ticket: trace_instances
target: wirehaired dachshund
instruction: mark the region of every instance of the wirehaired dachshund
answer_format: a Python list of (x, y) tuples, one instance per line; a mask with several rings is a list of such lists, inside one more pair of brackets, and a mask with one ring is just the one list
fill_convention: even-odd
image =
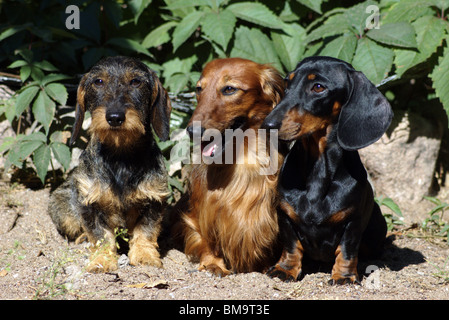
[[(190, 181), (189, 206), (187, 213), (183, 217), (186, 255), (199, 259), (199, 270), (204, 270), (223, 277), (233, 272), (248, 272), (266, 270), (278, 259), (272, 260), (274, 247), (278, 240), (278, 227), (276, 207), (278, 202), (277, 191), (277, 175), (284, 158), (281, 150), (270, 145), (271, 138), (259, 130), (264, 119), (284, 95), (284, 82), (280, 74), (272, 67), (241, 58), (214, 59), (205, 66), (196, 87), (196, 91), (198, 104), (187, 127), (187, 131), (193, 139), (202, 142), (196, 144), (200, 150), (202, 162), (193, 165)], [(262, 174), (268, 155), (277, 169), (270, 173)], [(244, 140), (239, 142), (227, 138), (227, 131), (244, 134)], [(265, 154), (258, 152), (261, 146), (267, 147)], [(215, 132), (219, 135), (212, 137), (207, 132)], [(217, 159), (211, 163), (206, 160)]]
[(390, 125), (393, 113), (388, 101), (368, 79), (346, 62), (328, 57), (308, 57), (298, 64), (295, 70), (286, 76), (287, 85), (285, 97), (265, 119), (262, 128), (278, 129), (279, 138), (286, 141), (295, 141), (282, 167), (279, 180), (279, 191), (281, 195), (280, 226), (284, 251), (279, 261), (268, 271), (268, 275), (286, 280), (297, 280), (302, 272), (302, 260), (305, 255), (313, 260), (333, 262), (330, 284), (354, 283), (358, 281), (357, 265), (359, 255), (373, 256), (380, 254), (386, 234), (386, 222), (373, 198), (373, 192), (357, 150), (373, 143), (381, 137)]
[(126, 57), (109, 57), (100, 61), (81, 79), (77, 93), (76, 117), (71, 142), (77, 139), (86, 110), (90, 111), (92, 119), (89, 129), (90, 139), (79, 160), (79, 166), (75, 168), (67, 181), (52, 193), (49, 204), (49, 213), (59, 232), (70, 240), (82, 241), (86, 237), (94, 246), (92, 258), (86, 269), (90, 272), (107, 272), (117, 268), (117, 256), (116, 237), (126, 234), (130, 237), (128, 256), (132, 265), (144, 264), (158, 266), (162, 266), (158, 249), (157, 239), (160, 232), (163, 208), (168, 194), (167, 175), (162, 154), (153, 136), (152, 128), (162, 141), (168, 139), (171, 104), (167, 94), (156, 74), (140, 61)]

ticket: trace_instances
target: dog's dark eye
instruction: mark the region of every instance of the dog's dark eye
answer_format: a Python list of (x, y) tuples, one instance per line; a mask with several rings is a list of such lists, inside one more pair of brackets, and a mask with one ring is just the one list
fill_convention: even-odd
[(238, 89), (231, 86), (226, 86), (222, 89), (222, 93), (225, 95), (231, 95), (235, 93)]
[(202, 91), (202, 87), (198, 86), (195, 88), (195, 90), (197, 95), (199, 95), (201, 92)]
[(98, 87), (102, 87), (104, 85), (104, 81), (101, 79), (96, 79), (94, 82), (94, 84)]
[(326, 88), (322, 85), (318, 83), (317, 83), (313, 85), (312, 90), (313, 91), (317, 93), (323, 92), (325, 89)]
[(130, 82), (130, 84), (131, 86), (136, 88), (140, 86), (141, 84), (141, 80), (137, 79), (132, 79)]

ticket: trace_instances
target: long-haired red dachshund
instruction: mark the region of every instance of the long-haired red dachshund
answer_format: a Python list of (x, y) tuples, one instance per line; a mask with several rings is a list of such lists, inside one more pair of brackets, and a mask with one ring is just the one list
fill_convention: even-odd
[[(238, 58), (213, 60), (205, 66), (196, 89), (198, 105), (187, 126), (187, 132), (194, 138), (201, 138), (201, 153), (203, 159), (222, 159), (206, 165), (205, 161), (193, 166), (190, 181), (190, 200), (188, 210), (184, 217), (185, 254), (199, 259), (200, 265), (199, 270), (205, 270), (219, 276), (224, 276), (234, 272), (264, 271), (270, 266), (278, 240), (277, 201), (277, 170), (269, 174), (261, 174), (267, 161), (260, 156), (258, 147), (253, 148), (249, 146), (267, 146), (266, 151), (279, 169), (284, 159), (281, 149), (270, 148), (269, 143), (258, 130), (266, 116), (282, 98), (284, 93), (284, 83), (282, 77), (273, 67)], [(243, 143), (238, 144), (232, 139), (224, 138), (229, 129), (246, 133), (250, 131)], [(219, 140), (209, 141), (207, 132), (211, 130), (223, 137), (223, 143)], [(233, 160), (227, 163), (224, 158)]]

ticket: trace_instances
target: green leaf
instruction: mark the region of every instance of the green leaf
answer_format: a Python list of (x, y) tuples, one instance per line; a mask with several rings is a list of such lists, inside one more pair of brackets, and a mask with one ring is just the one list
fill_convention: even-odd
[(164, 85), (174, 92), (178, 92), (184, 89), (191, 80), (191, 72), (193, 65), (197, 62), (198, 58), (194, 55), (190, 57), (185, 59), (181, 59), (177, 58), (170, 60), (162, 65), (163, 69), (163, 73), (162, 75), (165, 80)]
[(65, 145), (65, 144), (57, 142), (54, 142), (50, 144), (51, 149), (56, 159), (66, 170), (69, 169), (70, 164), (71, 160), (71, 155), (70, 148)]
[(51, 158), (51, 151), (50, 146), (46, 145), (47, 144), (42, 144), (41, 146), (34, 151), (33, 162), (36, 168), (37, 173), (43, 184), (45, 181), (45, 177), (47, 173)]
[(273, 45), (269, 38), (258, 29), (250, 29), (241, 25), (235, 32), (235, 39), (234, 46), (231, 52), (231, 57), (240, 57), (252, 60), (259, 63), (269, 63), (279, 70), (283, 69), (282, 68)]
[(195, 63), (196, 63), (198, 59), (194, 54), (190, 57), (182, 60), (178, 58), (178, 57), (168, 61), (163, 64), (163, 78), (167, 79), (171, 77), (173, 75), (177, 73), (189, 73)]
[(13, 26), (3, 31), (0, 35), (0, 41), (2, 41), (7, 38), (21, 31), (25, 30), (29, 27), (32, 26), (32, 23), (26, 23), (26, 24), (18, 26)]
[(57, 83), (51, 83), (44, 87), (45, 91), (53, 100), (57, 101), (60, 105), (65, 106), (67, 101), (68, 95), (67, 91), (64, 85)]
[(149, 48), (156, 47), (163, 44), (167, 42), (171, 39), (168, 33), (171, 29), (177, 25), (177, 22), (173, 21), (172, 21), (165, 23), (155, 29), (148, 34), (144, 39), (142, 43), (143, 47), (148, 49)]
[(152, 0), (131, 0), (130, 2), (129, 0), (129, 5), (134, 16), (134, 23), (137, 24), (139, 18), (143, 11), (151, 4)]
[(324, 48), (320, 53), (320, 55), (333, 57), (339, 59), (343, 60), (351, 64), (356, 49), (357, 41), (357, 37), (351, 33), (347, 33), (343, 35), (336, 38), (327, 44)]
[(175, 52), (179, 47), (181, 45), (189, 38), (200, 24), (200, 22), (205, 12), (197, 11), (193, 11), (181, 20), (181, 21), (176, 27), (173, 34), (173, 38), (172, 42), (173, 46), (173, 52)]
[(52, 72), (53, 71), (58, 71), (58, 70), (54, 65), (49, 62), (45, 60), (42, 61), (34, 62), (33, 65), (38, 68), (43, 70)]
[(433, 15), (433, 11), (430, 7), (432, 3), (430, 1), (420, 0), (407, 0), (403, 1), (399, 1), (391, 7), (381, 19), (381, 23), (389, 23), (402, 21), (406, 21), (410, 22), (415, 20), (420, 17), (426, 15)]
[(199, 6), (206, 6), (210, 3), (209, 2), (208, 0), (176, 0), (172, 1), (164, 1), (167, 3), (167, 7), (165, 7), (171, 11), (178, 9), (182, 9), (187, 8)]
[(22, 82), (25, 82), (31, 74), (31, 69), (30, 65), (24, 65), (24, 66), (20, 68), (20, 78)]
[(379, 4), (373, 1), (365, 1), (345, 10), (344, 14), (344, 18), (351, 27), (351, 29), (355, 30), (358, 35), (362, 36), (367, 25), (367, 20), (373, 14), (366, 9), (371, 5), (378, 6)]
[(49, 128), (54, 116), (55, 109), (56, 105), (55, 104), (46, 93), (45, 91), (40, 91), (36, 99), (33, 104), (32, 110), (37, 120), (43, 125), (46, 132), (48, 133)]
[(15, 110), (15, 115), (18, 116), (22, 114), (31, 103), (36, 96), (37, 92), (39, 91), (39, 87), (37, 86), (30, 86), (21, 92), (18, 96), (16, 101)]
[(8, 66), (7, 68), (12, 69), (24, 66), (28, 64), (28, 62), (23, 60), (17, 60), (15, 61)]
[(394, 53), (391, 49), (384, 47), (367, 38), (363, 38), (358, 40), (356, 52), (352, 62), (354, 68), (364, 73), (371, 82), (378, 84), (386, 77), (392, 66)]
[(323, 1), (324, 0), (298, 0), (296, 1), (307, 7), (318, 13), (322, 13), (321, 9), (321, 5)]
[(274, 47), (282, 63), (287, 70), (293, 70), (301, 59), (305, 49), (305, 44), (304, 40), (306, 36), (305, 30), (301, 26), (297, 24), (293, 24), (289, 25), (285, 24), (286, 28), (284, 29), (287, 34), (274, 31), (271, 32), (271, 37), (273, 41)]
[(445, 29), (447, 22), (433, 16), (423, 16), (412, 23), (416, 31), (417, 36), (416, 36), (418, 51), (412, 50), (399, 49), (395, 50), (396, 57), (394, 62), (396, 66), (396, 73), (401, 76), (403, 74), (412, 67), (428, 59), (437, 49), (442, 43), (445, 33)]
[(401, 47), (412, 48), (416, 48), (417, 44), (415, 36), (415, 30), (412, 25), (408, 22), (398, 22), (396, 23), (382, 24), (379, 29), (373, 29), (367, 32), (365, 35), (373, 40), (389, 45)]
[(277, 29), (282, 29), (284, 25), (282, 21), (269, 9), (264, 5), (260, 3), (254, 2), (242, 2), (230, 5), (227, 9), (233, 12), (235, 16), (243, 20), (260, 25), (265, 27)]
[(67, 75), (61, 74), (52, 73), (47, 75), (41, 80), (40, 85), (44, 86), (48, 84), (49, 83), (62, 80), (69, 79), (71, 78)]
[(346, 18), (344, 14), (339, 13), (330, 17), (320, 26), (315, 29), (309, 33), (306, 39), (306, 43), (310, 43), (319, 39), (322, 39), (327, 37), (346, 33), (351, 27)]
[(30, 134), (26, 135), (22, 138), (22, 141), (40, 141), (44, 143), (46, 143), (47, 139), (46, 135), (43, 133), (38, 131)]
[[(443, 56), (440, 57), (438, 61), (438, 65), (434, 68), (430, 76), (433, 82), (433, 87), (435, 90), (437, 96), (440, 100), (449, 118), (449, 71), (448, 73), (449, 67), (449, 48), (447, 45), (444, 51)], [(449, 43), (449, 37), (447, 37), (445, 42)]]
[(387, 207), (393, 211), (396, 214), (401, 217), (403, 217), (403, 215), (398, 205), (390, 198), (386, 198), (382, 199), (379, 205), (383, 205)]
[(201, 23), (202, 29), (205, 35), (217, 43), (225, 50), (232, 36), (236, 22), (236, 18), (234, 14), (229, 10), (224, 10), (218, 13), (214, 12), (206, 13)]
[(175, 74), (167, 80), (166, 84), (169, 89), (170, 87), (170, 91), (175, 92), (173, 93), (178, 93), (186, 89), (187, 86), (189, 82), (190, 78), (189, 74), (185, 73), (179, 73)]
[(9, 147), (10, 148), (5, 162), (5, 169), (9, 168), (12, 165), (19, 167), (21, 166), (23, 161), (24, 161), (39, 147), (45, 143), (39, 140), (24, 140), (25, 135), (19, 135), (12, 141), (8, 141)]
[(144, 47), (141, 44), (134, 40), (126, 38), (118, 37), (116, 38), (112, 38), (107, 41), (106, 44), (110, 44), (126, 49), (133, 51), (133, 52), (136, 51), (150, 57), (154, 56)]

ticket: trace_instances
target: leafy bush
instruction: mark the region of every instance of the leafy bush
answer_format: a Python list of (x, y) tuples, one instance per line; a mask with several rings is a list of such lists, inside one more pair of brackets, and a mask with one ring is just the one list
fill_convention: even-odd
[[(379, 85), (395, 108), (410, 108), (403, 102), (406, 89), (418, 95), (410, 104), (419, 109), (430, 102), (438, 105), (438, 110), (449, 114), (449, 24), (447, 17), (449, 2), (445, 0), (403, 0), (359, 1), (349, 7), (345, 1), (305, 0), (270, 1), (214, 0), (106, 0), (102, 1), (82, 0), (72, 2), (80, 8), (80, 29), (68, 30), (65, 26), (67, 3), (62, 0), (34, 1), (32, 0), (4, 1), (0, 5), (0, 54), (1, 70), (19, 75), (23, 85), (12, 100), (0, 103), (0, 113), (12, 123), (18, 135), (4, 141), (0, 148), (6, 157), (8, 165), (22, 166), (30, 156), (43, 183), (49, 166), (56, 160), (68, 169), (70, 148), (65, 144), (70, 127), (63, 116), (67, 110), (61, 106), (68, 104), (73, 107), (75, 91), (79, 76), (103, 56), (119, 54), (137, 56), (159, 73), (166, 87), (173, 93), (189, 91), (193, 88), (205, 63), (217, 57), (239, 56), (263, 63), (271, 63), (285, 74), (292, 69), (302, 58), (313, 55), (327, 55), (343, 59), (365, 73), (372, 82)], [(172, 129), (183, 125), (191, 115), (183, 109), (174, 109)], [(411, 88), (410, 78), (417, 84)], [(170, 150), (164, 144), (165, 152)]]

